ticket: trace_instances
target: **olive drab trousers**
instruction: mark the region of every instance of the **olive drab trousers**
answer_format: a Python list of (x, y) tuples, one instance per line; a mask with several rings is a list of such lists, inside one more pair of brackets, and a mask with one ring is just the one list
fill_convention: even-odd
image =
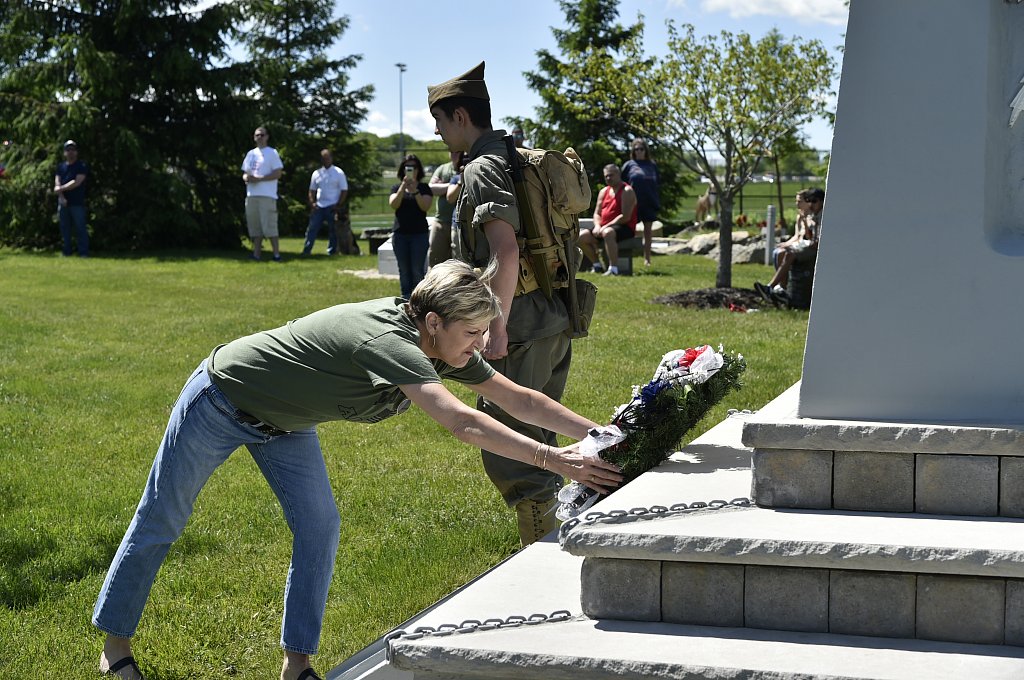
[[(571, 359), (571, 342), (565, 334), (559, 333), (552, 336), (518, 344), (510, 344), (506, 358), (488, 361), (494, 369), (517, 384), (539, 391), (556, 401), (560, 401), (566, 385)], [(561, 476), (526, 463), (517, 461), (483, 450), (482, 457), (485, 471), (510, 507), (514, 507), (522, 500), (549, 501), (556, 495), (563, 482)], [(518, 421), (494, 404), (481, 397), (478, 401), (478, 408), (515, 431), (536, 440), (556, 446), (556, 433)]]

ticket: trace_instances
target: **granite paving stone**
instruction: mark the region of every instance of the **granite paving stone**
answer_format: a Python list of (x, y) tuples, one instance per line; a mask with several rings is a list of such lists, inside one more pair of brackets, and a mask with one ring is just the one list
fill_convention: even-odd
[(912, 512), (914, 508), (914, 454), (908, 453), (854, 452), (836, 451), (833, 460), (833, 507), (837, 509), (882, 512)]
[(809, 632), (828, 632), (828, 606), (829, 572), (824, 569), (813, 569), (778, 567), (748, 566), (745, 572), (744, 619), (746, 627)]
[(963, 576), (921, 574), (917, 580), (917, 638), (954, 642), (985, 644), (1004, 644), (1005, 593), (1006, 587), (1004, 579)]
[(999, 457), (995, 456), (918, 454), (916, 458), (915, 483), (915, 508), (917, 512), (933, 514), (947, 514), (981, 516), (994, 516), (998, 514), (999, 491)]
[(915, 634), (916, 576), (912, 574), (835, 570), (830, 571), (829, 622), (829, 632), (841, 634), (912, 638)]
[(671, 623), (720, 626), (743, 626), (743, 619), (744, 566), (738, 565), (674, 562), (663, 562), (662, 567), (662, 620)]
[(605, 618), (641, 621), (657, 621), (661, 619), (661, 561), (653, 560), (586, 558), (581, 569), (581, 603), (584, 614), (593, 618)]
[(827, 509), (832, 506), (832, 452), (771, 449), (755, 449), (753, 459), (752, 499), (758, 506), (776, 508), (796, 508)]

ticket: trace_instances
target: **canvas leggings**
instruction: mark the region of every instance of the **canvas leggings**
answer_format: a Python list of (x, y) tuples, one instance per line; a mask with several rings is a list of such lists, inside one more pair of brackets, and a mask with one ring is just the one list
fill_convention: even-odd
[[(487, 360), (495, 370), (516, 383), (543, 393), (556, 401), (560, 401), (566, 385), (571, 359), (571, 342), (565, 334), (559, 333), (553, 336), (508, 346), (508, 355), (500, 360)], [(544, 501), (553, 499), (564, 481), (561, 476), (526, 463), (513, 460), (482, 449), (484, 469), (509, 506), (513, 507), (523, 500)], [(540, 442), (556, 446), (556, 433), (516, 420), (495, 404), (480, 397), (477, 404), (479, 409), (515, 431)]]
[(148, 479), (141, 501), (107, 573), (93, 613), (92, 623), (103, 631), (121, 637), (131, 637), (136, 630), (157, 573), (172, 543), (182, 533), (198, 494), (211, 475), (239, 446), (246, 446), (280, 503), (293, 537), (292, 556), (285, 587), (281, 645), (288, 651), (313, 655), (318, 649), (324, 611), (339, 541), (340, 521), (315, 427), (273, 438), (234, 418), (237, 410), (209, 378), (204, 361), (190, 377), (174, 406)]

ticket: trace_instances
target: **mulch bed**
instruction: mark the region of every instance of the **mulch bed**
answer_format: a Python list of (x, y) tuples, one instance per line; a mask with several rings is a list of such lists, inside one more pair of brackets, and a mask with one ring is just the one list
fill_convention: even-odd
[(769, 306), (753, 289), (719, 288), (706, 288), (708, 289), (691, 290), (657, 297), (653, 300), (658, 303), (700, 309), (708, 309), (729, 308), (735, 311), (745, 311), (752, 308), (763, 308)]

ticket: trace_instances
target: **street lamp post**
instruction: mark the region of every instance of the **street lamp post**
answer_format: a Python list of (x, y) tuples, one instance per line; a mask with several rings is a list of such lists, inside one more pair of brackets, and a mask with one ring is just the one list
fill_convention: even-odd
[(395, 65), (399, 70), (399, 142), (401, 158), (404, 160), (405, 156), (405, 145), (403, 129), (403, 95), (402, 74), (407, 70), (407, 65), (403, 63), (396, 63)]

